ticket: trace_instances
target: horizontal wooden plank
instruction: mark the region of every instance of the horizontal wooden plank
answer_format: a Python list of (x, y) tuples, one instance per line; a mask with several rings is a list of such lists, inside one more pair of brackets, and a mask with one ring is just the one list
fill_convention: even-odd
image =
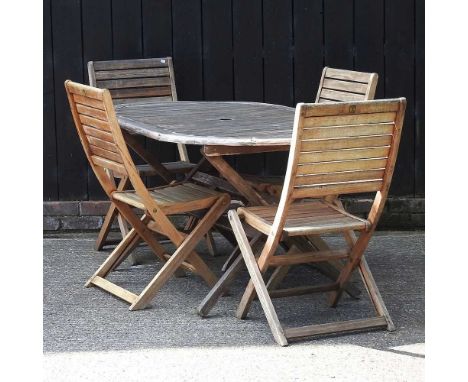
[(338, 101), (346, 102), (357, 101), (362, 101), (363, 99), (363, 95), (361, 94), (347, 92), (336, 90), (327, 89), (323, 88), (321, 91), (320, 97)]
[(307, 118), (308, 117), (327, 116), (348, 115), (363, 113), (371, 114), (372, 113), (381, 113), (396, 112), (399, 108), (400, 102), (404, 102), (404, 98), (392, 99), (378, 100), (366, 102), (349, 102), (326, 104), (305, 104), (303, 107), (303, 116)]
[(361, 319), (321, 324), (292, 328), (288, 328), (284, 329), (284, 333), (287, 339), (298, 339), (306, 337), (329, 334), (354, 331), (375, 328), (384, 328), (387, 326), (387, 322), (384, 316), (380, 316), (375, 318)]
[(115, 143), (106, 141), (107, 140), (102, 140), (96, 137), (90, 136), (88, 136), (88, 140), (91, 145), (101, 148), (105, 150), (114, 152), (119, 154), (119, 151)]
[(85, 86), (87, 87), (81, 87), (80, 88), (81, 84), (76, 84), (76, 85), (70, 81), (66, 81), (66, 85), (70, 92), (71, 93), (73, 94), (91, 98), (97, 100), (102, 100), (104, 91), (101, 89)]
[(123, 79), (107, 80), (103, 80), (97, 81), (97, 86), (101, 88), (114, 89), (118, 89), (147, 87), (170, 86), (170, 77), (158, 77), (156, 78), (143, 78)]
[(92, 153), (93, 154), (115, 162), (123, 164), (123, 161), (121, 156), (117, 153), (101, 148), (101, 147), (90, 144), (89, 147)]
[(126, 79), (137, 78), (158, 77), (162, 77), (169, 76), (169, 70), (166, 66), (161, 68), (154, 68), (134, 69), (110, 70), (96, 71), (95, 76), (96, 80)]
[(112, 294), (126, 301), (131, 304), (137, 300), (138, 296), (135, 294), (99, 276), (95, 276), (91, 281), (91, 283)]
[(391, 135), (394, 131), (394, 123), (385, 123), (377, 124), (346, 125), (338, 126), (316, 127), (302, 130), (302, 139), (309, 140), (313, 139), (336, 138), (342, 137), (344, 141), (351, 137), (373, 136), (378, 135)]
[(170, 86), (162, 86), (160, 87), (146, 87), (134, 88), (114, 89), (110, 89), (110, 91), (112, 98), (126, 98), (147, 97), (168, 96), (172, 95)]
[(108, 122), (97, 119), (87, 115), (79, 114), (79, 118), (83, 125), (84, 124), (102, 130), (111, 132), (110, 127)]
[(371, 124), (394, 123), (396, 116), (396, 112), (384, 112), (382, 113), (356, 114), (341, 115), (327, 116), (309, 117), (304, 119), (303, 124), (304, 128), (320, 127), (337, 126), (356, 125), (363, 124)]
[(326, 174), (319, 174), (300, 176), (296, 177), (294, 184), (297, 186), (304, 185), (308, 185), (330, 183), (344, 182), (348, 181), (363, 180), (373, 180), (382, 179), (385, 171), (383, 168), (379, 170), (351, 171), (330, 173)]
[(125, 169), (124, 165), (114, 161), (94, 155), (92, 155), (91, 158), (94, 164), (101, 167), (111, 170), (117, 173), (118, 174), (126, 175), (127, 173), (126, 169)]
[(390, 146), (386, 146), (382, 147), (350, 149), (331, 150), (327, 151), (307, 152), (300, 153), (298, 160), (300, 164), (311, 163), (323, 162), (330, 161), (338, 161), (354, 159), (384, 158), (388, 157)]
[(369, 82), (372, 73), (367, 73), (352, 71), (347, 70), (345, 71), (338, 69), (331, 68), (327, 68), (325, 75), (325, 78), (329, 78), (343, 80), (359, 82), (365, 83)]
[(142, 59), (134, 60), (136, 59), (124, 60), (116, 60), (93, 62), (95, 71), (107, 70), (126, 69), (149, 68), (159, 68), (168, 66), (168, 59), (164, 58), (160, 59), (148, 58), (150, 59)]
[(271, 257), (268, 263), (273, 266), (289, 265), (304, 264), (308, 263), (325, 261), (341, 259), (347, 258), (349, 254), (347, 250), (327, 250), (325, 251), (321, 251), (301, 253), (288, 254), (282, 255), (278, 255)]
[(311, 164), (299, 165), (297, 171), (297, 175), (312, 174), (322, 174), (324, 173), (357, 170), (378, 169), (385, 168), (387, 163), (387, 159), (363, 159), (361, 160), (335, 161), (315, 163)]
[(276, 289), (268, 292), (271, 298), (280, 298), (285, 297), (305, 295), (307, 294), (324, 292), (331, 291), (338, 289), (339, 284), (335, 283), (330, 284), (321, 285), (313, 286), (304, 286), (296, 287), (281, 289)]
[(105, 111), (91, 107), (82, 105), (80, 104), (76, 104), (77, 109), (78, 113), (86, 115), (95, 118), (99, 119), (103, 121), (107, 121), (107, 114)]
[(164, 102), (168, 102), (173, 101), (172, 95), (164, 95), (162, 96), (149, 97), (143, 96), (138, 96), (127, 98), (116, 98), (114, 97), (113, 101), (114, 105), (127, 104), (135, 103), (136, 102), (141, 103)]
[(109, 132), (94, 128), (95, 127), (84, 125), (82, 125), (85, 132), (88, 136), (90, 136), (95, 137), (108, 142), (114, 143), (113, 135)]
[[(348, 92), (357, 93), (365, 96), (368, 87), (367, 83), (361, 83), (325, 78), (322, 85), (323, 88), (328, 89)], [(363, 100), (362, 95), (361, 98)]]
[(102, 110), (106, 110), (103, 102), (102, 101), (87, 97), (81, 95), (73, 94), (73, 97), (76, 103), (79, 104), (91, 107)]
[(348, 194), (357, 193), (374, 192), (378, 191), (382, 189), (382, 181), (367, 181), (369, 182), (355, 183), (348, 184), (350, 183), (312, 187), (295, 188), (293, 192), (293, 198), (297, 199), (306, 198), (311, 198), (320, 197), (328, 195), (333, 195)]
[(374, 135), (372, 136), (361, 136), (345, 138), (320, 139), (308, 140), (303, 140), (301, 143), (301, 151), (305, 152), (310, 151), (341, 149), (388, 146), (392, 141), (392, 135)]

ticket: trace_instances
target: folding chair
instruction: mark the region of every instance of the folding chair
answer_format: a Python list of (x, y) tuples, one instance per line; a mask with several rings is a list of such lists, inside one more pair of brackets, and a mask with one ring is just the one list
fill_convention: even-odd
[[(147, 190), (132, 160), (118, 123), (109, 91), (78, 84), (67, 80), (65, 85), (74, 121), (85, 152), (91, 166), (104, 190), (123, 218), (131, 224), (132, 228), (86, 284), (97, 286), (130, 303), (130, 310), (142, 309), (165, 283), (181, 266), (199, 274), (209, 286), (213, 286), (217, 278), (194, 250), (197, 243), (208, 231), (229, 205), (231, 199), (228, 195), (187, 182), (177, 183)], [(140, 240), (144, 240), (154, 252), (165, 264), (139, 295), (132, 293), (104, 278), (127, 257)], [(178, 231), (169, 219), (169, 215), (184, 214), (203, 210), (207, 211), (188, 235)], [(153, 235), (154, 232), (167, 237), (176, 247), (175, 252), (170, 256)], [(117, 174), (132, 185), (133, 190), (122, 191), (116, 188), (109, 171)], [(139, 219), (132, 207), (143, 211), (143, 216)]]
[[(376, 89), (378, 81), (378, 73), (371, 73), (324, 67), (322, 73), (315, 101), (317, 103), (347, 102), (354, 101), (364, 101), (374, 99)], [(249, 182), (259, 193), (273, 196), (276, 200), (281, 196), (283, 181), (282, 177), (269, 177), (246, 175)]]
[[(88, 61), (88, 70), (90, 86), (109, 89), (113, 99), (114, 104), (119, 104), (137, 101), (177, 101), (177, 96), (173, 66), (171, 57), (158, 58), (122, 60), (100, 61)], [(164, 163), (161, 164), (158, 158), (147, 151), (141, 143), (129, 134), (124, 135), (127, 143), (137, 155), (141, 157), (146, 164), (137, 165), (136, 168), (141, 176), (160, 176), (167, 185), (173, 180), (175, 174), (186, 174), (194, 168), (195, 164), (190, 163), (185, 145), (177, 144), (180, 161)], [(117, 216), (122, 238), (128, 233), (128, 228), (126, 223), (118, 213), (114, 204), (111, 204), (96, 241), (95, 250), (101, 250), (108, 242), (106, 240), (114, 220)], [(122, 178), (118, 186), (119, 190), (124, 190), (128, 185)]]
[[(394, 330), (394, 326), (363, 255), (375, 229), (385, 204), (396, 160), (406, 104), (406, 99), (399, 99), (328, 104), (297, 104), (293, 133), (285, 182), (278, 206), (244, 207), (229, 211), (228, 215), (251, 279), (245, 291), (236, 313), (237, 318), (245, 318), (255, 295), (259, 298), (275, 340), (282, 346), (288, 345), (288, 340), (319, 335), (385, 327), (389, 330)], [(281, 326), (270, 298), (310, 293), (330, 291), (330, 306), (336, 306), (351, 275), (358, 268), (377, 314), (375, 318), (355, 320), (285, 329)], [(274, 290), (270, 291), (265, 284), (262, 275), (270, 267), (334, 260), (344, 259), (345, 263), (336, 281), (328, 285)], [(346, 234), (348, 249), (309, 252), (303, 253), (293, 247), (287, 254), (275, 255), (276, 250), (281, 241), (287, 239), (293, 240), (330, 232), (340, 232)], [(369, 193), (376, 192), (375, 197), (367, 219), (362, 219), (347, 212), (334, 196), (341, 194)], [(267, 236), (266, 243), (256, 260), (241, 223), (240, 218), (248, 225)], [(353, 231), (361, 233), (357, 239)]]

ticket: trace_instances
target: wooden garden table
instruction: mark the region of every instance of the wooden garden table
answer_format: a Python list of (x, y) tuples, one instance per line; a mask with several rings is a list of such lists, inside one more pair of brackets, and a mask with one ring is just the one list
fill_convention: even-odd
[[(292, 133), (295, 109), (290, 107), (254, 102), (225, 102), (189, 101), (163, 102), (139, 100), (115, 106), (117, 117), (122, 128), (130, 133), (140, 135), (160, 141), (202, 146), (202, 151), (205, 157), (232, 186), (252, 205), (264, 205), (268, 204), (256, 190), (234, 169), (225, 161), (224, 156), (289, 150)], [(321, 250), (328, 249), (327, 244), (318, 236), (308, 238), (315, 248), (308, 248)], [(339, 272), (333, 267), (321, 270), (332, 278)], [(351, 286), (346, 290), (352, 295), (356, 295), (360, 292)]]

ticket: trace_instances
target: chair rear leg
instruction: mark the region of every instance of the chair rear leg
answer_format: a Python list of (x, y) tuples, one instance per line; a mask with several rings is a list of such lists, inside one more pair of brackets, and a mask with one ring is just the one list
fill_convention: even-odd
[(118, 214), (118, 212), (114, 203), (111, 203), (110, 207), (107, 212), (102, 225), (95, 243), (95, 250), (100, 251), (106, 244), (106, 240), (111, 228), (114, 221)]

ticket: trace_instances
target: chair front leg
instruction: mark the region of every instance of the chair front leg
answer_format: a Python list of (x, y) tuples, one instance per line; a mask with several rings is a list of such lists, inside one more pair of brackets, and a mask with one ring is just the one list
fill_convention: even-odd
[(242, 256), (246, 265), (251, 278), (251, 282), (258, 295), (262, 307), (266, 316), (269, 325), (276, 342), (282, 346), (287, 346), (288, 343), (283, 330), (264, 282), (262, 275), (243, 228), (239, 218), (235, 211), (231, 210), (228, 214), (229, 219), (233, 228), (234, 233), (239, 244)]

